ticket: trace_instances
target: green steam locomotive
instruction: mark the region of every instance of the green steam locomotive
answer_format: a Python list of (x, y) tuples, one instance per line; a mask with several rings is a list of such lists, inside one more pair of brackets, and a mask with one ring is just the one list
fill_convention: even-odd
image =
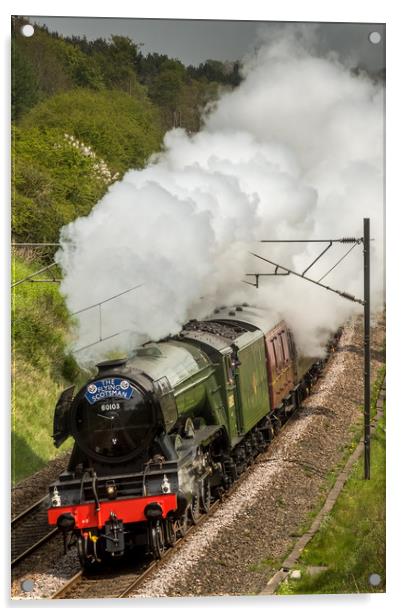
[(283, 321), (273, 326), (264, 310), (243, 304), (229, 308), (221, 307), (208, 319), (190, 321), (177, 336), (143, 345), (125, 359), (103, 361), (98, 366), (98, 374), (73, 397), (73, 387), (63, 392), (56, 406), (54, 420), (54, 441), (57, 448), (71, 435), (75, 441), (68, 467), (50, 487), (49, 524), (58, 526), (63, 533), (65, 545), (77, 544), (81, 565), (89, 567), (120, 557), (142, 546), (157, 559), (183, 535), (189, 523), (196, 523), (201, 514), (208, 511), (211, 503), (230, 487), (279, 430), (288, 417), (296, 410), (320, 372), (322, 361), (315, 362), (304, 375), (298, 375), (296, 351), (292, 333)]

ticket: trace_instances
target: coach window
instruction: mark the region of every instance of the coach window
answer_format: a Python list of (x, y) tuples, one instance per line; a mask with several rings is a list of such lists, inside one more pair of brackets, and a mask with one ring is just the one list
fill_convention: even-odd
[(279, 365), (279, 361), (277, 355), (275, 342), (275, 338), (273, 338), (271, 342), (273, 352), (275, 363), (276, 369), (278, 369)]
[(280, 337), (281, 346), (284, 359), (287, 364), (289, 360), (289, 356), (287, 344), (285, 338), (285, 333), (286, 332), (282, 331)]
[(269, 369), (272, 374), (271, 378), (273, 378), (273, 375), (276, 370), (276, 359), (274, 353), (273, 341), (269, 338), (266, 338), (267, 349), (268, 353), (268, 363)]
[(282, 352), (281, 341), (280, 343), (281, 336), (279, 335), (275, 337), (275, 345), (276, 355), (279, 368), (280, 367), (282, 367), (284, 363), (284, 357)]

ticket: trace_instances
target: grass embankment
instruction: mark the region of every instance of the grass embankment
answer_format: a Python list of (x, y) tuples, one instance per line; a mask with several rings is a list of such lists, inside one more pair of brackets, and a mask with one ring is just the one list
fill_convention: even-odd
[[(13, 345), (12, 368), (12, 474), (13, 484), (38, 470), (58, 453), (53, 444), (52, 436), (54, 407), (60, 393), (68, 384), (77, 380), (79, 373), (74, 360), (64, 352), (68, 326), (68, 314), (56, 283), (35, 283), (25, 282), (12, 289), (12, 341)], [(13, 260), (13, 281), (20, 280), (44, 266), (37, 262), (29, 263), (17, 257)], [(66, 442), (61, 450), (68, 449), (71, 444)]]
[[(381, 418), (371, 439), (371, 479), (367, 481), (363, 479), (363, 456), (358, 460), (331, 513), (327, 516), (318, 532), (301, 555), (298, 567), (303, 574), (300, 580), (289, 579), (280, 586), (278, 594), (308, 594), (384, 592), (386, 585), (386, 563), (385, 558), (386, 524), (385, 497), (386, 474), (385, 453), (386, 449), (385, 434), (385, 419)], [(309, 575), (309, 566), (322, 566), (328, 568), (316, 575)], [(379, 585), (374, 586), (369, 583), (370, 574), (379, 574), (381, 581)], [(384, 370), (381, 370), (374, 388), (374, 394), (383, 378)]]

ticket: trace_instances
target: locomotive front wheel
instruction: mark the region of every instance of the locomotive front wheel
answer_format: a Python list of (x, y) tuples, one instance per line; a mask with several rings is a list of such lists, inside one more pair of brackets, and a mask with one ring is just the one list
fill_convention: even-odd
[(77, 537), (77, 546), (79, 561), (83, 569), (89, 572), (98, 572), (107, 561), (105, 553), (100, 544), (94, 552), (94, 544), (88, 540), (86, 541), (81, 535)]
[(152, 552), (154, 556), (157, 560), (161, 559), (165, 550), (164, 535), (163, 528), (162, 524), (160, 520), (155, 521), (150, 523), (149, 532), (149, 545)]
[(80, 534), (77, 539), (77, 546), (78, 554), (80, 565), (84, 568), (85, 568), (88, 561), (84, 546), (84, 541), (82, 536)]

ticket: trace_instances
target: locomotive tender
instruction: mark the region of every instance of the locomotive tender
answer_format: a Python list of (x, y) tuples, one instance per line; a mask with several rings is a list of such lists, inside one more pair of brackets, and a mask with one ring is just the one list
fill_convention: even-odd
[(63, 532), (65, 543), (76, 540), (81, 564), (86, 567), (118, 557), (141, 545), (157, 558), (184, 533), (189, 522), (195, 523), (202, 512), (207, 512), (212, 501), (230, 486), (266, 445), (305, 396), (320, 367), (317, 363), (298, 381), (296, 351), (291, 332), (283, 321), (273, 327), (263, 310), (245, 305), (229, 308), (223, 307), (207, 320), (189, 322), (178, 335), (157, 343), (150, 342), (137, 349), (126, 359), (104, 361), (98, 364), (98, 374), (73, 397), (73, 386), (63, 392), (56, 406), (54, 420), (54, 441), (57, 448), (71, 435), (75, 442), (67, 470), (50, 487), (49, 524), (58, 526)]

